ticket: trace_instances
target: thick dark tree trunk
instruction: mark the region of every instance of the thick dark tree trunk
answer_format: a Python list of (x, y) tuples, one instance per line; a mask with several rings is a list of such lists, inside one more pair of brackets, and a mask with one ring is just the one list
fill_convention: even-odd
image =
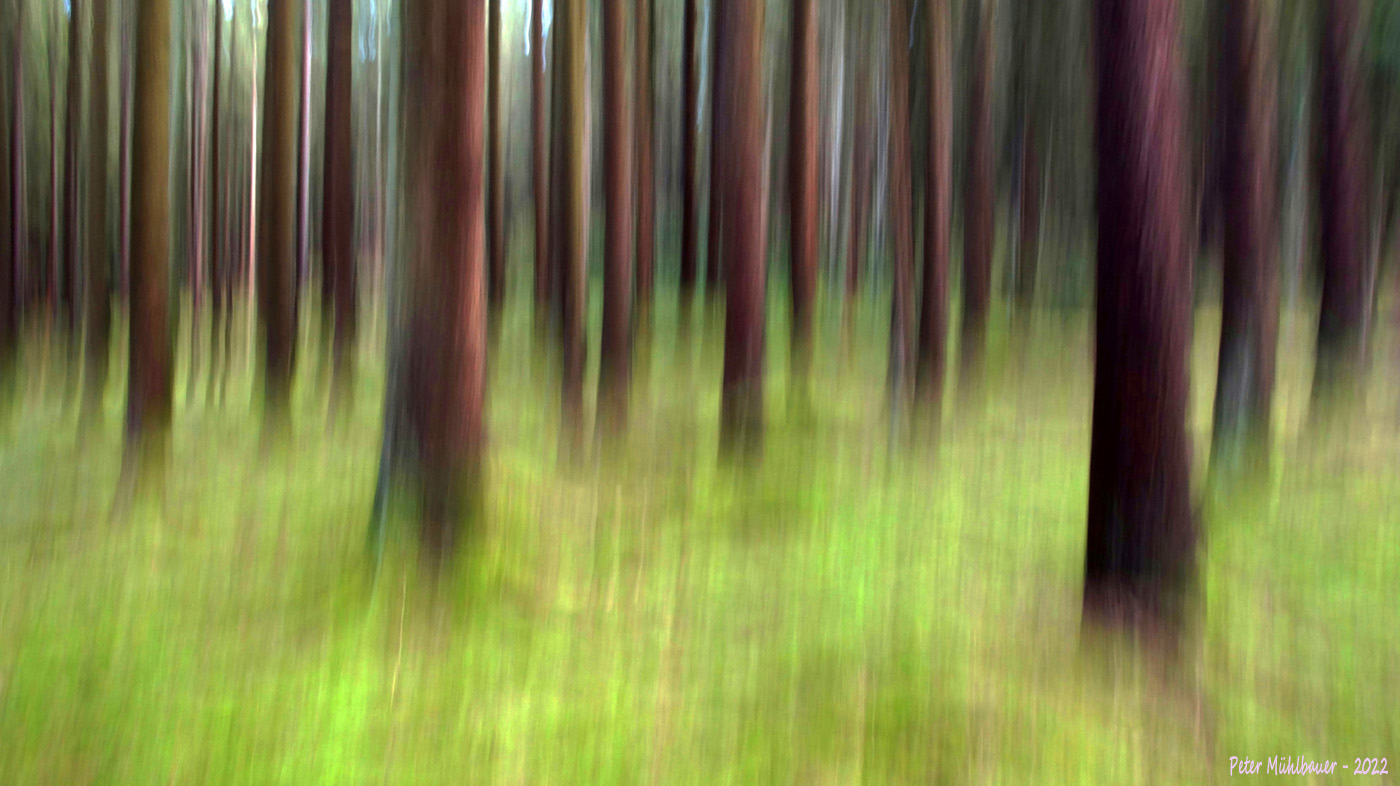
[(926, 166), (924, 233), (924, 269), (916, 386), (918, 405), (935, 426), (940, 416), (944, 382), (948, 300), (947, 281), (951, 241), (952, 185), (952, 82), (951, 37), (949, 0), (933, 0), (926, 11), (928, 102), (928, 147)]
[(111, 298), (109, 268), (111, 258), (108, 231), (108, 181), (107, 177), (108, 125), (108, 44), (110, 33), (108, 18), (108, 0), (91, 0), (93, 38), (91, 84), (91, 111), (88, 120), (88, 172), (91, 182), (88, 189), (86, 314), (87, 328), (83, 410), (82, 421), (100, 422), (103, 395), (106, 389), (110, 351)]
[(290, 426), (290, 409), (297, 334), (297, 312), (296, 291), (298, 251), (298, 163), (296, 158), (298, 126), (297, 105), (298, 92), (297, 53), (295, 44), (300, 2), (280, 0), (269, 5), (265, 75), (266, 94), (265, 117), (262, 127), (261, 181), (263, 190), (258, 219), (256, 276), (264, 335), (264, 354), (263, 358), (265, 422), (276, 431)]
[(554, 23), (558, 31), (559, 53), (555, 59), (556, 87), (559, 92), (556, 119), (556, 138), (560, 140), (560, 149), (556, 151), (557, 177), (555, 188), (560, 198), (558, 231), (553, 233), (552, 242), (558, 249), (560, 278), (563, 376), (562, 381), (563, 424), (562, 437), (565, 452), (574, 458), (581, 457), (584, 437), (583, 392), (586, 357), (587, 272), (589, 175), (588, 170), (586, 65), (588, 0), (557, 0)]
[(1363, 365), (1363, 319), (1367, 305), (1366, 256), (1370, 214), (1367, 207), (1369, 157), (1371, 152), (1367, 137), (1368, 120), (1365, 107), (1368, 94), (1363, 76), (1362, 50), (1366, 36), (1364, 0), (1331, 0), (1321, 5), (1318, 101), (1321, 159), (1319, 173), (1320, 240), (1322, 285), (1314, 385), (1315, 397), (1345, 388), (1357, 388)]
[(1043, 177), (1040, 161), (1041, 109), (1044, 103), (1042, 81), (1038, 76), (1038, 70), (1044, 67), (1040, 44), (1043, 21), (1038, 3), (1022, 3), (1016, 10), (1017, 36), (1015, 59), (1015, 77), (1014, 100), (1019, 114), (1018, 151), (1019, 192), (1017, 197), (1018, 213), (1016, 268), (1014, 287), (1016, 321), (1023, 331), (1027, 324), (1026, 318), (1033, 307), (1039, 261), (1041, 202)]
[(817, 0), (793, 0), (793, 41), (790, 129), (790, 276), (792, 317), (791, 334), (791, 383), (794, 390), (805, 400), (812, 362), (813, 318), (817, 283), (818, 229), (818, 162), (817, 131), (820, 96), (818, 81), (817, 43), (818, 39)]
[(534, 304), (537, 325), (542, 328), (547, 322), (548, 307), (550, 296), (550, 264), (548, 138), (545, 111), (546, 94), (544, 37), (543, 30), (543, 0), (532, 0), (531, 32), (532, 165), (535, 217)]
[(685, 0), (682, 61), (683, 94), (685, 102), (682, 112), (682, 227), (680, 271), (680, 297), (682, 330), (689, 324), (688, 316), (690, 307), (693, 302), (698, 266), (699, 233), (700, 219), (698, 210), (699, 166), (697, 151), (699, 86), (698, 39), (699, 16), (698, 11), (699, 0)]
[(711, 80), (711, 146), (706, 281), (706, 297), (713, 302), (718, 296), (723, 279), (722, 261), (723, 257), (722, 235), (724, 220), (723, 202), (725, 190), (722, 184), (723, 157), (717, 153), (720, 141), (728, 138), (724, 125), (728, 114), (722, 93), (725, 76), (724, 40), (727, 33), (723, 24), (725, 6), (734, 0), (711, 0), (712, 57)]
[(300, 297), (305, 288), (309, 288), (311, 201), (310, 197), (311, 123), (311, 49), (312, 9), (311, 0), (303, 0), (300, 24), (301, 40), (298, 96), (297, 100), (296, 185), (296, 271), (294, 291), (294, 311), (298, 310)]
[(1194, 562), (1195, 532), (1190, 505), (1189, 440), (1186, 428), (1191, 299), (1185, 207), (1183, 93), (1176, 0), (1095, 0), (1097, 195), (1098, 222), (1096, 347), (1084, 599), (1087, 612), (1115, 617), (1172, 617), (1177, 611)]
[(503, 303), (505, 284), (505, 185), (503, 147), (504, 120), (501, 110), (501, 39), (502, 35), (501, 6), (505, 0), (488, 0), (487, 57), (487, 78), (488, 160), (487, 168), (488, 178), (488, 299), (492, 314), (498, 317)]
[(892, 413), (897, 419), (906, 413), (906, 400), (912, 387), (913, 297), (913, 260), (914, 250), (912, 181), (909, 118), (909, 48), (900, 42), (907, 41), (911, 30), (908, 0), (892, 0), (889, 13), (890, 48), (888, 90), (889, 122), (889, 167), (888, 178), (891, 232), (894, 252), (889, 378)]
[(1212, 457), (1215, 470), (1234, 471), (1246, 455), (1253, 461), (1267, 458), (1278, 319), (1275, 193), (1277, 158), (1277, 68), (1275, 56), (1276, 17), (1271, 0), (1231, 0), (1226, 7), (1221, 120), (1224, 127), (1223, 185), (1228, 216), (1223, 223), (1221, 342), (1215, 400)]
[(766, 183), (767, 162), (765, 152), (767, 117), (763, 86), (764, 4), (729, 0), (721, 4), (720, 29), (723, 43), (717, 94), (721, 97), (718, 117), (724, 154), (719, 184), (724, 193), (725, 288), (726, 292), (725, 339), (721, 409), (721, 443), (726, 452), (751, 453), (761, 449), (764, 419), (763, 397), (767, 208)]
[(0, 396), (4, 396), (11, 379), (18, 340), (21, 288), (19, 284), (25, 235), (23, 209), (24, 204), (23, 179), (24, 156), (23, 65), (24, 0), (11, 0), (13, 26), (0, 32), (8, 41), (9, 88), (9, 151), (7, 193), (7, 235), (4, 250), (5, 260), (0, 273)]
[(68, 17), (68, 55), (64, 143), (63, 233), (63, 256), (62, 293), (64, 325), (68, 341), (75, 347), (79, 345), (78, 319), (79, 311), (77, 282), (79, 274), (78, 230), (79, 220), (79, 190), (78, 141), (82, 87), (82, 43), (81, 0), (69, 0), (70, 6)]
[(603, 318), (598, 397), (599, 427), (607, 434), (626, 426), (630, 379), (633, 224), (632, 165), (633, 161), (631, 96), (627, 86), (628, 45), (628, 15), (623, 2), (609, 2), (604, 5), (604, 94), (606, 127), (604, 138), (606, 211)]
[(994, 186), (995, 182), (993, 124), (992, 83), (994, 27), (993, 0), (972, 0), (969, 7), (972, 19), (970, 26), (972, 57), (968, 102), (967, 139), (968, 143), (964, 204), (964, 250), (963, 300), (959, 386), (964, 389), (975, 386), (980, 380), (991, 292), (991, 271), (994, 237)]
[(634, 130), (636, 146), (636, 304), (638, 333), (637, 355), (643, 361), (642, 372), (644, 376), (645, 359), (649, 353), (654, 287), (655, 213), (653, 43), (654, 37), (652, 0), (637, 0), (636, 59), (635, 81), (636, 87), (636, 126)]
[(450, 552), (462, 528), (480, 513), (482, 489), (487, 317), (484, 175), (486, 64), (484, 29), (487, 0), (407, 0), (403, 7), (405, 72), (406, 158), (409, 206), (413, 305), (408, 321), (408, 421), (417, 440), (422, 508), (422, 541), (427, 550), (441, 556)]
[(328, 49), (325, 118), (326, 127), (323, 171), (323, 290), (330, 293), (329, 304), (323, 298), (323, 307), (334, 310), (334, 335), (332, 347), (332, 395), (335, 406), (353, 390), (355, 340), (357, 331), (355, 238), (355, 187), (351, 114), (352, 106), (352, 70), (353, 9), (351, 0), (330, 0), (328, 21)]
[(171, 217), (169, 140), (171, 28), (170, 0), (140, 0), (137, 8), (133, 113), (130, 342), (125, 454), (123, 472), (129, 484), (140, 484), (145, 477), (159, 478), (168, 462), (172, 403), (172, 371), (169, 294), (169, 261)]

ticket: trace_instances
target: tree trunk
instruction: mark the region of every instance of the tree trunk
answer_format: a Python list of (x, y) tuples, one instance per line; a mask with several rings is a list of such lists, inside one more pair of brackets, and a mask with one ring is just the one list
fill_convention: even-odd
[(210, 357), (205, 401), (212, 403), (216, 400), (216, 380), (220, 378), (223, 365), (227, 360), (220, 342), (229, 309), (227, 258), (228, 250), (225, 246), (225, 232), (227, 228), (223, 213), (225, 206), (222, 196), (231, 183), (223, 178), (220, 158), (222, 126), (221, 99), (222, 27), (224, 13), (221, 3), (213, 10), (212, 77), (210, 88), (211, 103), (210, 146), (207, 181), (210, 187), (209, 227), (212, 240), (209, 257), (210, 311), (209, 330)]
[(132, 176), (131, 167), (133, 127), (134, 57), (131, 44), (134, 20), (128, 6), (123, 11), (120, 24), (119, 77), (119, 99), (118, 188), (118, 247), (120, 274), (120, 300), (130, 306), (131, 244), (131, 220)]
[(1275, 194), (1277, 155), (1276, 115), (1277, 105), (1276, 17), (1268, 0), (1233, 0), (1226, 5), (1221, 122), (1224, 127), (1223, 185), (1228, 216), (1223, 224), (1221, 340), (1215, 401), (1212, 458), (1216, 468), (1232, 472), (1246, 455), (1252, 461), (1267, 459), (1278, 317)]
[(805, 398), (812, 364), (813, 316), (817, 283), (818, 175), (817, 125), (820, 99), (817, 56), (818, 28), (816, 0), (793, 0), (792, 55), (790, 105), (790, 278), (792, 319), (791, 332), (791, 383), (794, 391)]
[(685, 0), (684, 8), (682, 66), (684, 105), (682, 109), (682, 227), (679, 293), (680, 298), (682, 331), (689, 326), (689, 310), (693, 301), (698, 268), (699, 216), (698, 210), (699, 166), (697, 150), (699, 88), (698, 37), (698, 0)]
[(0, 396), (6, 395), (11, 380), (18, 341), (21, 288), (19, 284), (25, 237), (23, 211), (24, 202), (23, 181), (24, 152), (23, 69), (23, 50), (24, 0), (13, 0), (12, 28), (0, 32), (8, 38), (10, 62), (9, 158), (8, 177), (8, 232), (4, 265), (0, 272)]
[(604, 95), (606, 126), (604, 138), (606, 209), (603, 319), (598, 394), (598, 416), (600, 428), (608, 434), (622, 428), (626, 424), (630, 380), (633, 223), (632, 186), (632, 116), (627, 81), (628, 50), (627, 11), (623, 2), (608, 2), (604, 7)]
[(868, 84), (862, 69), (857, 67), (855, 71), (853, 100), (852, 175), (851, 179), (849, 244), (845, 279), (846, 311), (849, 316), (859, 295), (860, 284), (867, 244), (865, 233), (866, 217), (870, 192), (870, 140), (868, 110)]
[(1145, 612), (1150, 619), (1175, 616), (1194, 562), (1195, 532), (1189, 502), (1189, 440), (1186, 428), (1191, 296), (1185, 207), (1183, 93), (1176, 0), (1095, 0), (1097, 193), (1098, 226), (1096, 347), (1084, 598), (1086, 611), (1129, 622)]
[(505, 186), (503, 148), (503, 132), (504, 124), (501, 109), (501, 38), (502, 34), (501, 5), (506, 0), (488, 0), (487, 57), (487, 117), (490, 125), (487, 132), (488, 148), (488, 201), (488, 295), (491, 312), (498, 318), (504, 298), (506, 249), (505, 244)]
[(587, 260), (589, 221), (588, 199), (590, 191), (588, 169), (586, 68), (588, 0), (557, 0), (554, 23), (557, 27), (560, 53), (555, 60), (557, 86), (560, 92), (555, 134), (560, 143), (557, 189), (560, 197), (559, 228), (551, 240), (559, 247), (563, 370), (562, 384), (563, 430), (564, 451), (576, 459), (582, 455), (584, 430), (583, 417), (583, 389), (586, 360)]
[(1017, 317), (1023, 329), (1026, 325), (1026, 318), (1033, 306), (1038, 268), (1043, 177), (1040, 163), (1042, 91), (1044, 83), (1037, 76), (1038, 70), (1044, 67), (1039, 45), (1043, 23), (1037, 4), (1023, 3), (1016, 9), (1018, 30), (1015, 77), (1017, 81), (1014, 98), (1020, 115), (1018, 163), (1019, 179), (1016, 272), (1014, 283)]
[(1367, 295), (1366, 262), (1369, 213), (1367, 206), (1369, 154), (1365, 104), (1368, 94), (1363, 79), (1362, 54), (1366, 21), (1362, 12), (1363, 0), (1332, 0), (1321, 7), (1318, 101), (1321, 160), (1319, 175), (1320, 241), (1322, 284), (1314, 386), (1314, 396), (1325, 396), (1345, 388), (1359, 389), (1359, 377), (1364, 363), (1362, 327)]
[(532, 129), (532, 164), (535, 216), (534, 304), (537, 327), (546, 325), (550, 295), (550, 268), (548, 137), (545, 112), (546, 91), (545, 70), (545, 40), (543, 32), (543, 0), (532, 0), (531, 29)]
[(724, 106), (721, 86), (725, 81), (723, 44), (726, 33), (723, 26), (725, 7), (731, 0), (711, 0), (712, 31), (710, 184), (706, 276), (707, 298), (713, 300), (718, 296), (723, 276), (722, 264), (723, 198), (722, 173), (723, 161), (718, 152), (720, 140), (728, 139), (724, 124), (728, 113)]
[(890, 48), (888, 88), (890, 161), (888, 179), (891, 229), (894, 245), (889, 378), (892, 413), (897, 419), (905, 413), (905, 401), (911, 385), (913, 326), (913, 265), (914, 243), (912, 220), (912, 181), (909, 120), (909, 48), (904, 44), (911, 31), (908, 0), (892, 0), (888, 16)]
[(59, 120), (57, 107), (59, 92), (57, 77), (58, 70), (57, 49), (58, 30), (52, 25), (47, 43), (49, 103), (49, 209), (47, 253), (48, 261), (47, 302), (47, 323), (51, 329), (61, 329), (66, 301), (63, 285), (62, 259), (60, 253), (60, 182), (59, 165), (60, 157), (58, 137)]
[(929, 129), (925, 194), (924, 267), (916, 388), (917, 403), (935, 426), (940, 418), (944, 378), (948, 303), (947, 281), (951, 240), (952, 186), (952, 74), (949, 0), (932, 0), (927, 12), (926, 29), (927, 77), (929, 81)]
[(107, 78), (109, 29), (108, 16), (108, 0), (91, 0), (93, 41), (91, 83), (91, 113), (88, 119), (88, 173), (92, 181), (88, 190), (87, 283), (86, 299), (87, 315), (85, 389), (82, 420), (89, 422), (100, 422), (103, 395), (106, 388), (110, 350), (111, 302), (109, 268), (111, 258), (108, 231), (107, 201), (108, 104)]
[(172, 403), (172, 370), (169, 293), (169, 260), (171, 219), (169, 121), (171, 86), (171, 0), (139, 0), (136, 26), (132, 145), (131, 288), (126, 444), (123, 473), (131, 484), (140, 484), (145, 477), (160, 478), (168, 461)]
[(329, 305), (323, 298), (323, 308), (333, 307), (334, 336), (333, 340), (332, 398), (337, 405), (353, 391), (355, 341), (357, 332), (355, 244), (355, 189), (351, 115), (352, 107), (352, 0), (332, 0), (329, 4), (323, 188), (323, 292), (330, 294)]
[(82, 44), (81, 0), (69, 0), (68, 29), (68, 58), (65, 117), (64, 146), (63, 247), (63, 311), (68, 341), (76, 348), (78, 340), (78, 316), (79, 312), (77, 283), (79, 272), (78, 234), (79, 216), (78, 137), (80, 121), (80, 101), (82, 94)]
[[(310, 241), (310, 219), (311, 101), (311, 51), (312, 7), (311, 0), (303, 0), (300, 26), (302, 35), (297, 106), (298, 114), (296, 152), (296, 272), (294, 290), (293, 310), (298, 311), (300, 297), (309, 277)], [(293, 332), (293, 342), (298, 333)]]
[(422, 507), (422, 542), (429, 551), (442, 556), (450, 552), (462, 528), (481, 511), (486, 357), (485, 202), (483, 193), (486, 77), (484, 29), (487, 0), (407, 0), (403, 6), (405, 74), (406, 152), (410, 261), (417, 273), (412, 284), (413, 306), (408, 324), (408, 370), (409, 422), (417, 438)]
[(967, 140), (968, 146), (964, 204), (964, 256), (963, 301), (959, 387), (966, 389), (979, 383), (990, 303), (992, 258), (994, 239), (994, 157), (992, 85), (994, 21), (993, 0), (971, 0), (972, 68), (969, 86)]
[(297, 221), (298, 208), (297, 117), (298, 80), (295, 38), (300, 2), (280, 0), (269, 5), (265, 75), (266, 103), (262, 134), (261, 180), (264, 187), (259, 214), (257, 287), (264, 332), (264, 418), (267, 425), (278, 431), (290, 426), (290, 402), (295, 363), (297, 331), (296, 285), (298, 252)]
[(636, 126), (634, 130), (636, 145), (636, 289), (639, 357), (645, 358), (649, 347), (654, 292), (655, 214), (653, 41), (654, 31), (653, 0), (637, 0), (636, 59), (635, 81), (636, 85)]
[(721, 67), (716, 85), (721, 110), (716, 116), (725, 152), (719, 184), (724, 193), (726, 284), (725, 341), (721, 411), (721, 443), (726, 452), (752, 453), (761, 448), (764, 422), (763, 398), (767, 208), (767, 188), (755, 188), (756, 181), (766, 183), (765, 141), (767, 122), (763, 82), (764, 5), (757, 3), (728, 1), (721, 4)]

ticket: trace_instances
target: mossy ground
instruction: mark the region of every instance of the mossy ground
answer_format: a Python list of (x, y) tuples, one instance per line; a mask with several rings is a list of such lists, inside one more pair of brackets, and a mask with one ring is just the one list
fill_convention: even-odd
[[(1263, 490), (1205, 499), (1199, 608), (1176, 656), (1152, 653), (1119, 636), (1081, 631), (1079, 612), (1091, 400), (1090, 313), (1038, 314), (1023, 343), (994, 330), (984, 404), (950, 402), (938, 447), (890, 448), (884, 389), (886, 315), (868, 307), (844, 341), (836, 304), (824, 311), (811, 409), (788, 409), (785, 316), (776, 312), (769, 336), (768, 431), (761, 461), (732, 467), (718, 461), (720, 321), (696, 310), (691, 346), (678, 343), (673, 294), (663, 294), (649, 352), (640, 367), (626, 448), (580, 466), (559, 463), (553, 361), (535, 350), (523, 292), (501, 329), (492, 363), (486, 514), (454, 565), (439, 573), (423, 567), (407, 516), (395, 516), (382, 568), (372, 573), (365, 540), (378, 456), (383, 375), (382, 335), (365, 340), (351, 415), (329, 424), (313, 338), (304, 339), (293, 438), (284, 446), (263, 445), (243, 335), (224, 405), (186, 398), (186, 350), (177, 371), (172, 469), (163, 499), (110, 519), (120, 462), (124, 362), (118, 350), (103, 428), (82, 436), (37, 338), (25, 345), (19, 399), (0, 446), (0, 783), (13, 784), (1083, 783), (1199, 783), (1226, 779), (1229, 756), (1295, 755), (1339, 761), (1388, 755), (1400, 773), (1400, 479), (1399, 405), (1392, 338), (1381, 333), (1367, 401), (1348, 422), (1318, 433), (1307, 427), (1311, 317), (1293, 314), (1283, 332), (1273, 477)], [(1204, 471), (1218, 321), (1207, 308), (1198, 314), (1192, 400), (1198, 466)]]

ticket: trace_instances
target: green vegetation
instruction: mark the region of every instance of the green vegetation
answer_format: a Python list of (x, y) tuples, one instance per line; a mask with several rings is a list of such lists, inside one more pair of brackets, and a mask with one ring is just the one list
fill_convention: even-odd
[[(120, 465), (121, 390), (109, 390), (105, 430), (81, 439), (36, 336), (21, 361), (22, 403), (0, 447), (0, 780), (7, 784), (699, 783), (1192, 783), (1225, 780), (1230, 756), (1304, 755), (1351, 765), (1353, 757), (1388, 756), (1400, 771), (1400, 639), (1393, 607), (1400, 590), (1394, 334), (1381, 333), (1364, 426), (1313, 438), (1305, 429), (1313, 317), (1298, 311), (1286, 317), (1279, 379), (1276, 468), (1268, 491), (1207, 506), (1200, 606), (1178, 657), (1079, 629), (1091, 387), (1090, 312), (1040, 313), (1024, 349), (993, 331), (986, 411), (951, 410), (938, 451), (889, 449), (883, 398), (887, 311), (862, 313), (845, 352), (834, 305), (820, 315), (813, 415), (800, 420), (786, 416), (786, 352), (770, 351), (769, 435), (762, 463), (739, 470), (718, 466), (719, 321), (696, 313), (696, 354), (677, 352), (673, 298), (662, 297), (651, 360), (640, 362), (629, 452), (579, 469), (557, 463), (555, 360), (532, 349), (525, 292), (511, 305), (492, 365), (487, 522), (444, 574), (421, 569), (410, 520), (396, 521), (383, 567), (372, 576), (364, 539), (378, 456), (383, 357), (366, 349), (351, 419), (328, 429), (313, 353), (296, 384), (296, 438), (285, 448), (262, 449), (243, 353), (223, 409), (185, 402), (178, 368), (173, 468), (164, 503), (139, 507), (127, 522), (107, 518)], [(1207, 443), (1218, 319), (1205, 309), (1198, 313), (1192, 417), (1198, 466)], [(775, 313), (768, 346), (786, 347), (785, 314)]]

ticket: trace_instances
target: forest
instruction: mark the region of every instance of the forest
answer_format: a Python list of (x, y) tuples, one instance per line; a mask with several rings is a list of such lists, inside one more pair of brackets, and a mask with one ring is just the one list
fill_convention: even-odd
[(1215, 783), (1241, 773), (1336, 778), (1400, 770), (1400, 0), (0, 0), (0, 784)]

